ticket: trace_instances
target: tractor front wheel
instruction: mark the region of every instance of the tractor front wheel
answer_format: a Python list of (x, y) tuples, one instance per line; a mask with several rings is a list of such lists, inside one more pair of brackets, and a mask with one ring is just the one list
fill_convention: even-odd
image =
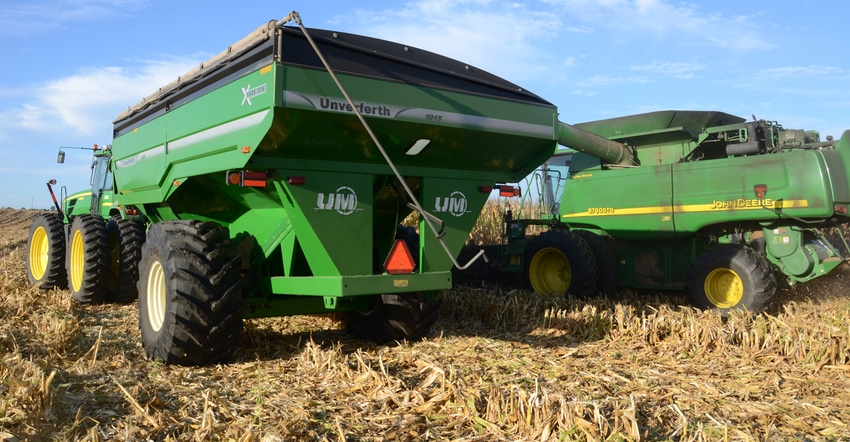
[(56, 288), (62, 289), (66, 287), (67, 281), (65, 266), (65, 239), (62, 216), (57, 213), (46, 213), (35, 217), (30, 230), (27, 251), (27, 275), (31, 284), (45, 290)]
[(722, 245), (706, 251), (694, 264), (689, 275), (689, 301), (691, 305), (704, 309), (713, 309), (725, 315), (732, 310), (748, 310), (757, 314), (767, 309), (776, 297), (777, 289), (774, 275), (766, 259), (752, 248), (739, 245)]
[(525, 250), (526, 274), (530, 285), (535, 292), (542, 294), (558, 294), (569, 295), (581, 298), (589, 297), (595, 293), (597, 281), (597, 274), (596, 267), (592, 253), (584, 241), (577, 234), (567, 230), (553, 229), (543, 233), (529, 243)]
[(215, 223), (194, 221), (167, 221), (152, 225), (142, 249), (138, 287), (139, 299), (139, 318), (143, 344), (149, 358), (171, 364), (200, 366), (229, 360), (238, 345), (242, 326), (241, 310), (243, 303), (241, 291), (240, 262), (227, 231)]
[(378, 296), (375, 303), (371, 309), (363, 311), (346, 312), (343, 316), (343, 321), (348, 331), (354, 335), (381, 344), (396, 341), (415, 341), (425, 337), (438, 318), (442, 299), (436, 295), (432, 297), (425, 293), (410, 293), (408, 294), (386, 294)]
[(66, 261), (69, 290), (73, 299), (80, 303), (99, 303), (104, 302), (110, 281), (110, 253), (106, 225), (102, 219), (96, 216), (86, 214), (77, 216), (72, 220), (69, 235)]

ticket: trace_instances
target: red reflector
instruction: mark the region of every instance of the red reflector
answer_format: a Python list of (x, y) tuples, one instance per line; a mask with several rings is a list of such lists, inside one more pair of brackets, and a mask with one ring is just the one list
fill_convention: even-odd
[(243, 171), (242, 174), (242, 185), (246, 187), (266, 187), (267, 173), (263, 172)]
[(490, 193), (493, 189), (493, 187), (492, 186), (488, 186), (482, 185), (483, 186), (479, 186), (479, 191), (482, 193)]
[(229, 185), (241, 185), (242, 180), (241, 176), (239, 172), (230, 172), (228, 175), (227, 180)]
[(518, 197), (521, 193), (519, 188), (511, 186), (503, 186), (498, 186), (499, 192), (499, 197)]
[(306, 183), (306, 178), (302, 176), (291, 176), (287, 178), (287, 183), (293, 185), (302, 185)]
[(764, 199), (768, 190), (768, 186), (764, 184), (756, 184), (753, 188), (755, 196), (756, 194), (757, 199)]
[(834, 206), (834, 210), (836, 213), (840, 213), (844, 214), (848, 213), (848, 208), (843, 206), (836, 205)]
[(384, 264), (384, 266), (388, 274), (409, 274), (413, 272), (416, 264), (405, 241), (397, 239), (394, 243), (390, 252)]

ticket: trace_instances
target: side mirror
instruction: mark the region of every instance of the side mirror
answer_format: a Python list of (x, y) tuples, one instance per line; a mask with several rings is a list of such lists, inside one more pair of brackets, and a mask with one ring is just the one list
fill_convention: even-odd
[(64, 163), (65, 157), (65, 152), (60, 150), (58, 153), (57, 159), (57, 163)]

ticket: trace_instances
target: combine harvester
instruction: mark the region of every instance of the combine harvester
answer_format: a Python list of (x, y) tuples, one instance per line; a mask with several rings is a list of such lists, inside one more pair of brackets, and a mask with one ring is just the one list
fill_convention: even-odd
[[(149, 357), (176, 364), (199, 365), (227, 361), (237, 347), (243, 318), (306, 314), (340, 313), (348, 331), (378, 342), (422, 338), (437, 319), (441, 290), (452, 287), (451, 268), (468, 266), (455, 260), (495, 183), (519, 181), (549, 157), (556, 146), (557, 112), (555, 106), (511, 83), (466, 64), (416, 48), (357, 35), (305, 28), (296, 12), (266, 24), (215, 57), (117, 116), (112, 146), (96, 151), (91, 190), (64, 199), (63, 208), (35, 219), (29, 239), (27, 269), (31, 282), (44, 288), (67, 286), (75, 300), (83, 303), (138, 300), (143, 345)], [(399, 224), (413, 211), (420, 213), (420, 234)]]
[[(839, 142), (829, 137), (822, 141), (817, 131), (787, 129), (776, 122), (744, 118), (713, 111), (661, 111), (573, 125), (560, 124), (559, 144), (575, 149), (560, 151), (531, 176), (533, 183), (527, 189), (539, 189), (539, 212), (507, 213), (503, 246), (491, 254), (500, 272), (519, 275), (539, 293), (564, 293), (582, 297), (600, 292), (611, 293), (617, 285), (650, 289), (687, 289), (690, 305), (726, 312), (735, 308), (763, 312), (776, 298), (778, 281), (795, 284), (826, 275), (844, 261), (849, 249), (843, 233), (850, 207), (850, 131), (845, 132)], [(538, 236), (526, 238), (527, 227), (535, 225), (548, 229)], [(469, 270), (481, 271), (480, 264)]]

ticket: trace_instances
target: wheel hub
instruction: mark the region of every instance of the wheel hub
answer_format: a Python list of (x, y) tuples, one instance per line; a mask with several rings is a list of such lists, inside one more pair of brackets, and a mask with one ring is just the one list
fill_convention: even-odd
[(715, 307), (726, 309), (730, 308), (738, 304), (743, 297), (744, 289), (742, 280), (738, 274), (731, 269), (721, 268), (713, 271), (706, 277), (704, 287), (707, 298)]

